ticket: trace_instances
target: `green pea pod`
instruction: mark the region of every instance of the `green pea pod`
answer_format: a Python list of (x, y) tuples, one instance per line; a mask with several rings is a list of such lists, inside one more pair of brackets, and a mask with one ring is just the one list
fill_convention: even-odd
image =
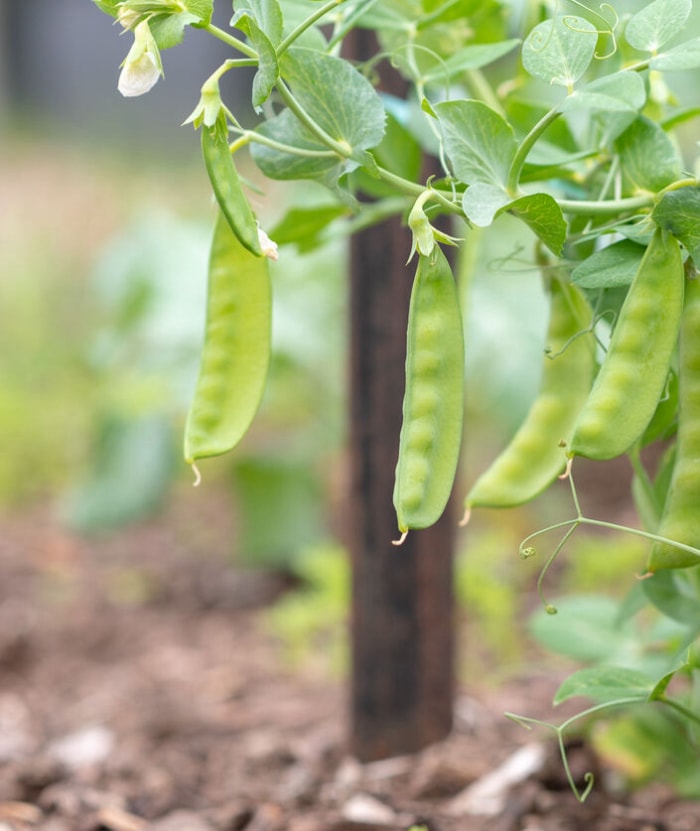
[(430, 255), (420, 255), (411, 295), (407, 335), (406, 386), (403, 404), (403, 416), (393, 498), (403, 542), (408, 529), (424, 528), (433, 524), (443, 513), (451, 492), (459, 458), (464, 410), (464, 353), (463, 328), (456, 285), (448, 262), (439, 245), (435, 245)]
[(566, 456), (561, 444), (570, 434), (579, 411), (590, 391), (595, 366), (592, 336), (580, 334), (591, 327), (592, 312), (582, 292), (562, 276), (555, 275), (550, 282), (550, 313), (547, 338), (547, 355), (544, 360), (540, 389), (525, 419), (509, 444), (473, 485), (464, 502), (467, 512), (473, 507), (506, 508), (523, 504), (533, 499), (546, 489), (566, 467)]
[(232, 230), (244, 247), (257, 256), (263, 256), (258, 235), (258, 225), (254, 214), (251, 209), (244, 191), (229, 148), (226, 121), (223, 113), (211, 127), (202, 124), (201, 130), (202, 152), (207, 172), (217, 201)]
[(247, 430), (257, 410), (264, 391), (271, 353), (271, 316), (272, 300), (268, 258), (255, 256), (245, 249), (231, 230), (224, 216), (220, 213), (215, 227), (210, 256), (205, 340), (199, 376), (185, 428), (184, 457), (191, 465), (196, 459), (223, 454), (235, 446)]
[[(658, 532), (660, 536), (700, 550), (700, 303), (700, 279), (687, 280), (685, 302), (682, 320), (679, 357), (679, 398), (678, 427), (675, 460), (669, 488)], [(678, 548), (667, 543), (655, 542), (651, 549), (648, 562), (648, 570), (653, 573), (661, 569), (683, 568), (700, 564), (700, 555)]]
[(569, 446), (570, 457), (578, 455), (598, 460), (610, 459), (625, 453), (643, 434), (653, 415), (664, 390), (677, 339), (683, 305), (684, 275), (679, 243), (668, 233), (657, 228), (648, 246), (620, 311), (607, 354), (588, 398), (578, 418)]

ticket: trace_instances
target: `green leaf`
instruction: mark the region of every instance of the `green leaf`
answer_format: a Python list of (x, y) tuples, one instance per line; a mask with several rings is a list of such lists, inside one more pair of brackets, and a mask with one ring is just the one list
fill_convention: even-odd
[(269, 236), (279, 245), (292, 244), (296, 245), (300, 253), (311, 251), (322, 243), (322, 233), (330, 223), (342, 216), (347, 215), (348, 210), (345, 206), (337, 204), (330, 204), (303, 208), (291, 208), (277, 225), (269, 232)]
[(629, 45), (638, 50), (654, 53), (662, 46), (682, 30), (692, 10), (692, 0), (655, 0), (632, 16), (627, 23), (624, 34)]
[(644, 106), (646, 99), (646, 91), (643, 80), (636, 72), (623, 71), (596, 79), (568, 96), (562, 104), (561, 109), (564, 113), (580, 109), (586, 109), (623, 112), (640, 110)]
[(700, 37), (696, 37), (652, 58), (649, 65), (651, 69), (661, 71), (677, 71), (693, 69), (700, 67)]
[(283, 35), (283, 16), (278, 0), (237, 0), (235, 6), (236, 12), (249, 11), (260, 29), (271, 43), (276, 47), (281, 42)]
[(502, 210), (506, 210), (527, 224), (540, 240), (555, 254), (560, 254), (566, 239), (567, 225), (557, 201), (551, 195), (544, 193), (536, 193), (521, 197), (515, 200)]
[(479, 227), (487, 227), (492, 223), (499, 211), (511, 202), (511, 198), (503, 188), (492, 184), (477, 182), (466, 189), (462, 202), (464, 213), (473, 224)]
[(92, 0), (99, 9), (112, 17), (116, 17), (118, 12), (118, 5), (122, 0)]
[(279, 77), (279, 68), (276, 51), (272, 43), (266, 34), (259, 26), (255, 18), (245, 9), (240, 9), (231, 21), (231, 26), (238, 28), (246, 34), (258, 54), (258, 69), (253, 79), (252, 86), (252, 105), (257, 112), (261, 112), (261, 106), (269, 97)]
[(566, 596), (555, 603), (559, 613), (553, 616), (540, 609), (530, 620), (530, 629), (536, 639), (551, 651), (580, 661), (628, 664), (636, 659), (640, 650), (639, 636), (631, 622), (618, 620), (618, 602), (608, 597), (596, 595)]
[(591, 23), (583, 18), (572, 15), (559, 15), (555, 19), (542, 22), (532, 30), (523, 44), (522, 53), (522, 62), (527, 72), (534, 77), (549, 84), (560, 85), (571, 89), (577, 80), (584, 74), (594, 57), (598, 36), (597, 30)]
[(560, 704), (571, 698), (581, 696), (589, 698), (598, 703), (610, 703), (623, 699), (636, 699), (640, 701), (647, 701), (654, 687), (654, 682), (646, 675), (638, 671), (622, 667), (602, 666), (581, 669), (570, 676), (561, 684), (554, 697), (554, 705)]
[(466, 71), (481, 68), (499, 59), (510, 52), (520, 43), (520, 39), (510, 39), (498, 43), (472, 44), (466, 46), (444, 61), (438, 62), (430, 69), (423, 73), (422, 79), (426, 85), (436, 84), (448, 85), (450, 80)]
[(700, 627), (700, 608), (698, 604), (696, 587), (691, 581), (689, 572), (672, 570), (661, 570), (640, 582), (647, 598), (652, 605), (668, 618), (690, 626), (696, 628)]
[(439, 103), (434, 108), (442, 131), (445, 149), (450, 160), (457, 179), (469, 185), (479, 182), (498, 185), (505, 182), (516, 148), (513, 130), (503, 117), (483, 103), (475, 100), (455, 100)]
[(671, 232), (686, 248), (695, 262), (696, 266), (700, 266), (700, 187), (694, 186), (689, 186), (666, 192), (653, 211), (651, 217), (659, 226)]
[(596, 290), (629, 285), (633, 280), (645, 251), (646, 247), (626, 239), (615, 243), (595, 252), (575, 267), (572, 272), (571, 277), (572, 281), (583, 288)]
[(646, 117), (640, 116), (615, 141), (614, 148), (620, 157), (622, 172), (627, 186), (633, 191), (645, 190), (656, 193), (681, 177), (682, 162), (674, 144), (663, 129)]
[(298, 101), (312, 119), (337, 142), (346, 142), (354, 151), (373, 148), (381, 142), (385, 128), (384, 108), (380, 97), (367, 79), (348, 62), (337, 57), (302, 47), (294, 47), (287, 51), (282, 60), (282, 70), (284, 78), (290, 85)]
[[(254, 142), (250, 146), (251, 156), (264, 175), (271, 179), (278, 180), (307, 179), (316, 180), (333, 186), (346, 168), (345, 161), (336, 156), (300, 156)], [(257, 132), (266, 137), (301, 150), (313, 151), (320, 154), (327, 153), (328, 148), (309, 133), (289, 110), (283, 110), (280, 114), (264, 122), (257, 128)]]
[(149, 25), (153, 36), (159, 49), (164, 49), (171, 48), (182, 42), (184, 35), (184, 29), (189, 25), (200, 22), (200, 18), (196, 15), (189, 12), (181, 12), (176, 14), (168, 14), (153, 16), (149, 21)]

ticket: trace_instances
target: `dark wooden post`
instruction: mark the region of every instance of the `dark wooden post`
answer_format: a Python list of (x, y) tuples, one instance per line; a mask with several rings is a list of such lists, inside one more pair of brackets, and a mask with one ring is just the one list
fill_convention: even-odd
[(391, 545), (398, 534), (392, 500), (394, 469), (396, 465), (404, 385), (405, 334), (414, 265), (404, 265), (411, 245), (411, 234), (395, 219), (356, 235), (351, 248), (351, 457), (352, 474), (351, 547), (353, 567), (353, 623), (352, 627), (351, 748), (362, 761), (413, 752), (449, 734), (452, 724), (453, 680), (452, 554), (454, 519), (447, 514), (434, 528), (410, 533), (401, 547)]
[[(453, 637), (452, 558), (454, 519), (447, 514), (433, 529), (411, 532), (402, 547), (391, 545), (398, 534), (392, 496), (402, 412), (408, 307), (415, 264), (405, 265), (411, 246), (411, 234), (397, 218), (354, 235), (351, 245), (351, 378), (350, 382), (351, 508), (351, 550), (353, 570), (352, 674), (351, 697), (351, 748), (357, 757), (366, 761), (416, 751), (448, 734), (452, 725), (453, 689)], [(366, 59), (376, 51), (373, 34), (357, 29), (349, 44), (353, 58)], [(402, 95), (404, 83), (396, 76), (383, 78), (382, 89)]]

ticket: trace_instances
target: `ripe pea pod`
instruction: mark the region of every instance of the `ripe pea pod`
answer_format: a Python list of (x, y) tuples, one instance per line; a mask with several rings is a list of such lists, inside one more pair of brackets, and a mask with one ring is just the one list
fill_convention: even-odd
[(270, 360), (272, 296), (267, 258), (255, 256), (245, 249), (231, 230), (224, 216), (220, 213), (216, 222), (210, 256), (205, 340), (199, 375), (192, 404), (186, 422), (184, 445), (184, 459), (192, 465), (196, 459), (223, 454), (237, 444), (247, 430), (256, 412), (263, 394)]
[[(700, 550), (700, 302), (700, 280), (694, 278), (687, 281), (685, 302), (682, 320), (679, 357), (679, 401), (677, 441), (675, 459), (670, 485), (658, 531), (660, 536)], [(653, 573), (660, 569), (683, 568), (700, 564), (700, 555), (678, 548), (667, 543), (655, 542), (650, 552), (647, 569)]]
[(393, 499), (402, 536), (395, 544), (402, 543), (409, 529), (425, 528), (436, 522), (443, 512), (449, 498), (456, 473), (461, 443), (464, 405), (464, 347), (462, 322), (456, 285), (448, 262), (439, 245), (435, 245), (430, 255), (420, 255), (411, 295), (407, 334), (406, 385)]
[(244, 247), (257, 256), (263, 256), (258, 234), (258, 225), (244, 192), (229, 148), (227, 126), (225, 117), (222, 113), (212, 127), (207, 127), (204, 123), (201, 128), (202, 153), (209, 178), (217, 201), (232, 230)]
[(569, 283), (564, 275), (557, 273), (549, 280), (550, 314), (546, 344), (548, 354), (544, 360), (540, 389), (525, 419), (509, 444), (473, 485), (465, 500), (466, 518), (471, 507), (505, 508), (523, 504), (533, 499), (548, 487), (565, 468), (566, 460), (561, 444), (570, 434), (579, 411), (590, 391), (594, 372), (594, 347), (590, 335), (580, 334), (591, 327), (592, 312), (584, 296), (576, 286)]
[(605, 359), (590, 394), (577, 420), (569, 446), (569, 456), (579, 455), (598, 460), (610, 459), (626, 452), (640, 437), (651, 420), (664, 389), (671, 360), (677, 339), (683, 305), (684, 281), (681, 253), (677, 240), (667, 232), (657, 228), (649, 244), (620, 311)]

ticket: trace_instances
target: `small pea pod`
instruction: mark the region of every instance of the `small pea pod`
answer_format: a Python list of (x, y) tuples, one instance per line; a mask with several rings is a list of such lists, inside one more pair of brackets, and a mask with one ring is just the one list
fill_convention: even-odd
[(430, 255), (420, 255), (411, 294), (407, 334), (406, 386), (403, 404), (403, 416), (393, 497), (402, 541), (409, 529), (425, 528), (436, 522), (445, 509), (455, 478), (461, 444), (464, 404), (464, 352), (463, 329), (458, 294), (450, 266), (439, 245), (435, 245)]
[(254, 214), (251, 209), (244, 191), (229, 148), (227, 126), (225, 117), (222, 112), (210, 128), (203, 123), (201, 130), (202, 152), (207, 172), (217, 201), (232, 230), (244, 247), (257, 256), (263, 256), (258, 234), (258, 225)]
[(549, 283), (550, 313), (547, 337), (547, 355), (544, 359), (539, 392), (522, 424), (508, 445), (485, 472), (475, 482), (464, 501), (467, 512), (473, 507), (506, 508), (523, 504), (533, 499), (546, 489), (566, 467), (566, 458), (561, 444), (570, 434), (579, 411), (590, 391), (594, 373), (594, 348), (591, 336), (581, 334), (591, 327), (592, 312), (583, 294), (562, 275), (556, 273)]
[[(700, 280), (696, 278), (687, 280), (685, 302), (681, 328), (679, 358), (679, 403), (677, 440), (674, 466), (658, 532), (660, 536), (700, 550), (700, 301)], [(654, 572), (660, 569), (683, 568), (700, 564), (700, 555), (658, 541), (653, 544), (648, 561), (648, 571)]]
[(223, 454), (235, 446), (247, 430), (257, 410), (264, 391), (271, 353), (271, 315), (272, 301), (268, 258), (255, 256), (245, 249), (231, 230), (224, 216), (220, 213), (215, 227), (210, 256), (205, 340), (199, 376), (185, 428), (184, 457), (192, 465), (196, 459)]
[(657, 228), (642, 259), (619, 314), (605, 358), (590, 394), (578, 418), (569, 446), (569, 456), (578, 455), (598, 460), (610, 459), (623, 454), (640, 438), (653, 416), (664, 389), (677, 339), (683, 305), (684, 284), (683, 267), (679, 244), (673, 236)]

